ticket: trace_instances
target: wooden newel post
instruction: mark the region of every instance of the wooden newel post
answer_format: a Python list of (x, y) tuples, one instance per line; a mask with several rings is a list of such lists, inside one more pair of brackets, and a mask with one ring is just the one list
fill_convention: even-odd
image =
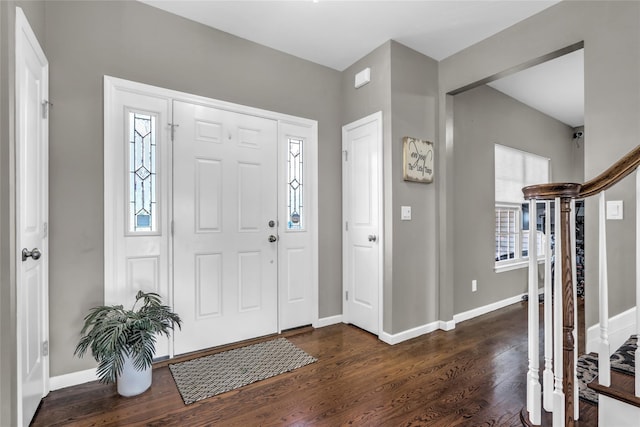
[(575, 349), (574, 330), (574, 308), (573, 283), (572, 264), (571, 243), (572, 239), (570, 227), (571, 217), (571, 197), (561, 197), (561, 223), (560, 227), (561, 233), (562, 247), (560, 248), (562, 260), (562, 270), (563, 338), (563, 389), (565, 393), (565, 426), (569, 427), (574, 425), (574, 413), (575, 397), (573, 392), (574, 388), (574, 353)]

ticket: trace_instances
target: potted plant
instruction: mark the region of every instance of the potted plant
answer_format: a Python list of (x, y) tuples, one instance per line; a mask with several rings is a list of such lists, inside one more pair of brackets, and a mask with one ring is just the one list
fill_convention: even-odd
[(110, 383), (117, 382), (118, 393), (124, 396), (133, 396), (145, 391), (151, 386), (152, 372), (151, 367), (155, 351), (156, 334), (165, 334), (168, 338), (175, 325), (181, 328), (181, 318), (171, 311), (170, 307), (162, 305), (160, 296), (156, 293), (145, 293), (139, 290), (131, 310), (124, 309), (122, 305), (94, 307), (84, 319), (84, 325), (81, 331), (81, 338), (73, 354), (82, 358), (89, 348), (98, 363), (97, 374), (101, 382)]

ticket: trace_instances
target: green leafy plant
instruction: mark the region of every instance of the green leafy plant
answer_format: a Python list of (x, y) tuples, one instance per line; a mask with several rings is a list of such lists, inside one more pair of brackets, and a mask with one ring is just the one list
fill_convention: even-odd
[[(84, 319), (84, 325), (81, 331), (82, 336), (73, 354), (83, 358), (89, 348), (93, 356), (98, 363), (97, 374), (102, 383), (113, 383), (123, 369), (125, 354), (132, 358), (134, 367), (138, 370), (143, 370), (151, 366), (155, 351), (156, 336), (160, 334), (168, 337), (175, 326), (181, 327), (181, 320), (179, 316), (171, 311), (170, 307), (162, 304), (160, 296), (156, 293), (146, 293), (138, 291), (135, 302), (130, 310), (125, 310), (122, 305), (94, 307)], [(136, 306), (142, 301), (137, 311)]]

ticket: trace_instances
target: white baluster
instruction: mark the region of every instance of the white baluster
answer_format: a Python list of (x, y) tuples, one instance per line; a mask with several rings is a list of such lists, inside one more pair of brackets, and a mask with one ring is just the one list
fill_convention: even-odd
[[(636, 334), (640, 339), (640, 167), (636, 171)], [(637, 368), (636, 368), (635, 377), (635, 395), (640, 398), (640, 375)], [(639, 366), (637, 361), (640, 360), (640, 346), (638, 346), (635, 353), (636, 366)]]
[(599, 240), (598, 244), (599, 248), (599, 312), (600, 332), (599, 357), (598, 382), (604, 386), (610, 386), (610, 346), (608, 334), (609, 311), (608, 310), (608, 282), (607, 259), (606, 224), (606, 204), (605, 195), (604, 191), (599, 194)]
[(539, 323), (538, 290), (537, 250), (536, 227), (536, 220), (535, 216), (536, 208), (536, 200), (533, 199), (529, 201), (529, 240), (528, 254), (529, 258), (528, 309), (528, 337), (529, 365), (527, 387), (527, 409), (529, 413), (530, 422), (535, 425), (541, 425), (541, 385), (539, 381)]
[(572, 274), (573, 292), (574, 322), (573, 339), (574, 337), (574, 365), (573, 380), (574, 388), (573, 392), (574, 398), (574, 420), (579, 420), (579, 389), (577, 377), (577, 368), (578, 354), (577, 350), (578, 336), (578, 323), (577, 294), (576, 241), (576, 215), (575, 200), (572, 198), (570, 205), (571, 212), (570, 221), (571, 251)]
[(545, 237), (546, 235), (545, 248), (544, 281), (544, 352), (545, 368), (543, 374), (543, 399), (544, 409), (549, 412), (553, 411), (553, 333), (553, 294), (551, 276), (551, 224), (552, 220), (551, 215), (551, 202), (545, 201)]
[(565, 396), (563, 390), (563, 317), (562, 290), (562, 262), (561, 249), (562, 245), (561, 228), (561, 205), (560, 198), (555, 198), (554, 207), (554, 216), (555, 220), (554, 231), (555, 235), (554, 266), (554, 297), (553, 302), (554, 318), (554, 375), (555, 381), (554, 385), (553, 418), (553, 426), (564, 426), (565, 420)]

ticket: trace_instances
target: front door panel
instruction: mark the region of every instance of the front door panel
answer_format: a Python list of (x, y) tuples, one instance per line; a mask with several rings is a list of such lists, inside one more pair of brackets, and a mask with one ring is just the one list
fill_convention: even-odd
[(176, 129), (174, 143), (174, 292), (175, 308), (185, 322), (181, 331), (175, 332), (175, 353), (180, 354), (273, 333), (278, 331), (277, 292), (277, 241), (270, 241), (269, 237), (278, 233), (267, 224), (277, 217), (277, 121), (184, 102), (174, 101), (174, 122)]

